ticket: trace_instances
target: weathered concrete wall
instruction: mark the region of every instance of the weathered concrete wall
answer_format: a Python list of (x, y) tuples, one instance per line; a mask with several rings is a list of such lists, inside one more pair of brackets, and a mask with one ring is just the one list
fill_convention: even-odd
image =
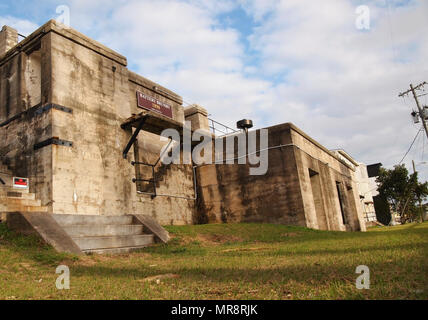
[[(162, 224), (185, 224), (193, 222), (194, 201), (177, 197), (194, 197), (192, 166), (158, 166), (156, 170), (158, 179), (157, 186), (159, 196), (153, 200), (147, 195), (138, 195), (136, 187), (132, 180), (136, 175), (136, 169), (130, 164), (131, 160), (155, 163), (165, 142), (160, 142), (160, 137), (146, 133), (140, 133), (137, 146), (139, 158), (135, 158), (134, 149), (130, 152), (127, 160), (122, 158), (122, 152), (133, 132), (121, 129), (120, 125), (128, 118), (142, 110), (137, 108), (136, 91), (140, 91), (172, 106), (174, 120), (184, 122), (184, 116), (179, 97), (163, 88), (164, 95), (158, 92), (159, 85), (128, 71), (125, 59), (117, 56), (106, 48), (91, 48), (85, 43), (95, 44), (77, 32), (67, 31), (67, 38), (57, 33), (52, 33), (51, 51), (52, 57), (52, 102), (73, 109), (72, 115), (54, 109), (52, 135), (74, 143), (72, 148), (57, 146), (53, 146), (53, 212), (71, 214), (119, 215), (131, 213), (152, 215)], [(75, 41), (69, 41), (70, 36)]]
[(0, 115), (0, 122), (3, 122), (12, 117), (23, 111), (22, 108), (20, 99), (21, 95), (21, 86), (20, 88), (22, 58), (22, 54), (20, 54), (9, 60), (0, 65), (0, 75), (1, 79), (0, 86), (0, 102), (1, 106)]
[(45, 87), (50, 81), (50, 73), (42, 71), (50, 68), (49, 35), (42, 39), (33, 39), (29, 38), (21, 42), (19, 48), (15, 47), (0, 59), (0, 155), (1, 161), (9, 166), (15, 176), (30, 177), (30, 191), (36, 193), (44, 205), (52, 203), (52, 151), (50, 146), (39, 150), (33, 149), (36, 144), (52, 137), (52, 112), (39, 112), (42, 99), (42, 92), (46, 93), (43, 101), (48, 101), (50, 90)]
[[(295, 157), (295, 150), (290, 146), (269, 150), (269, 163), (266, 175), (252, 176), (249, 173), (250, 166), (236, 163), (232, 165), (205, 165), (197, 168), (199, 187), (198, 192), (200, 196), (198, 210), (199, 222), (205, 223), (234, 222), (264, 222), (306, 226), (304, 211)], [(289, 130), (280, 130), (273, 128), (269, 132), (269, 148), (281, 145), (287, 145), (291, 143), (291, 138)]]
[(0, 32), (0, 58), (5, 54), (18, 43), (18, 34), (17, 30), (7, 26), (3, 26), (1, 31)]
[[(303, 153), (301, 157), (297, 162), (299, 168), (301, 188), (304, 195), (303, 200), (305, 204), (305, 210), (309, 227), (324, 229), (324, 224), (330, 230), (342, 230), (365, 231), (365, 225), (363, 221), (362, 211), (359, 202), (358, 190), (356, 184), (355, 173), (353, 169), (334, 155), (328, 150), (316, 141), (311, 138), (295, 126), (291, 125), (292, 141), (299, 149)], [(320, 219), (315, 210), (312, 192), (309, 193), (311, 186), (308, 169), (311, 169), (320, 174), (321, 181), (325, 188), (322, 191), (325, 200), (324, 202), (327, 221), (320, 227), (317, 223)], [(345, 217), (345, 225), (343, 222), (336, 183), (340, 183), (340, 188), (343, 199), (342, 204)]]
[[(249, 176), (249, 165), (203, 165), (197, 168), (199, 199), (196, 212), (195, 207), (192, 165), (158, 165), (155, 170), (157, 198), (151, 199), (152, 186), (144, 182), (132, 183), (133, 177), (152, 179), (150, 167), (130, 165), (132, 160), (154, 164), (159, 157), (161, 149), (167, 142), (148, 132), (142, 132), (125, 160), (121, 155), (133, 132), (132, 128), (126, 131), (120, 127), (128, 118), (143, 111), (137, 107), (137, 90), (172, 106), (172, 119), (182, 124), (185, 119), (191, 120), (193, 129), (208, 127), (206, 113), (199, 107), (183, 110), (181, 97), (163, 87), (128, 70), (126, 58), (79, 33), (51, 20), (0, 58), (0, 156), (15, 174), (31, 178), (30, 188), (52, 213), (102, 215), (145, 214), (153, 217), (162, 224), (181, 224), (215, 222), (265, 222), (289, 224), (329, 230), (364, 230), (353, 169), (290, 123), (269, 128), (269, 163), (267, 175)], [(39, 144), (53, 138), (66, 145)]]
[(184, 109), (185, 120), (191, 122), (191, 129), (192, 131), (201, 130), (208, 132), (210, 132), (210, 128), (208, 118), (208, 114), (207, 110), (202, 107), (198, 105), (194, 104)]
[[(291, 124), (285, 124), (268, 128), (269, 134), (269, 164), (267, 174), (259, 176), (250, 176), (248, 165), (204, 165), (197, 169), (198, 175), (200, 199), (198, 209), (199, 222), (267, 222), (306, 226), (310, 228), (326, 230), (365, 230), (365, 226), (361, 222), (361, 211), (356, 200), (358, 196), (352, 169), (343, 164), (326, 149)], [(342, 205), (346, 224), (344, 224), (336, 183), (339, 183), (342, 196)]]
[[(31, 189), (49, 208), (49, 212), (72, 214), (93, 214), (106, 215), (145, 214), (153, 216), (162, 224), (185, 224), (193, 222), (194, 212), (193, 166), (160, 166), (156, 168), (158, 197), (152, 200), (150, 196), (137, 194), (136, 186), (132, 181), (137, 172), (131, 164), (132, 160), (156, 161), (165, 142), (160, 141), (160, 137), (142, 132), (135, 147), (139, 157), (134, 159), (134, 148), (130, 152), (127, 160), (122, 158), (122, 152), (133, 132), (121, 129), (121, 124), (128, 118), (142, 110), (137, 108), (136, 91), (141, 91), (172, 106), (174, 120), (182, 123), (184, 119), (181, 97), (154, 83), (129, 71), (126, 66), (127, 62), (125, 58), (85, 36), (54, 21), (50, 21), (24, 40), (21, 46), (10, 51), (0, 61), (0, 139), (0, 154), (16, 175), (30, 177)], [(64, 141), (72, 142), (73, 146), (48, 145), (34, 151), (34, 145), (54, 137)], [(72, 113), (62, 111), (54, 108), (39, 112), (47, 104), (53, 104), (71, 109)]]

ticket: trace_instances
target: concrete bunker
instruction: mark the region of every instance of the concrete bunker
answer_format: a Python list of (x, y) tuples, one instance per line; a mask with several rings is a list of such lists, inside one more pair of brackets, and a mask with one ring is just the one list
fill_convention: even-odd
[(200, 223), (262, 222), (287, 224), (327, 230), (364, 230), (353, 168), (292, 124), (286, 123), (268, 128), (269, 167), (265, 175), (250, 176), (250, 165), (245, 161), (249, 154), (240, 154), (237, 149), (234, 163), (200, 165), (191, 164), (163, 165), (159, 160), (161, 150), (171, 141), (161, 141), (159, 135), (165, 128), (173, 128), (182, 134), (185, 121), (190, 121), (192, 130), (202, 129), (217, 138), (215, 145), (222, 145), (223, 149), (214, 151), (214, 157), (218, 157), (227, 151), (227, 139), (236, 139), (236, 132), (215, 135), (214, 128), (215, 121), (208, 119), (208, 111), (199, 105), (183, 106), (183, 100), (179, 95), (156, 83), (130, 71), (125, 57), (78, 32), (51, 20), (20, 42), (13, 43), (15, 32), (10, 28), (4, 28), (0, 36), (0, 90), (0, 149), (1, 163), (12, 175), (30, 178), (30, 191), (48, 214), (91, 216), (122, 216), (136, 214), (150, 216), (162, 225), (178, 225)]

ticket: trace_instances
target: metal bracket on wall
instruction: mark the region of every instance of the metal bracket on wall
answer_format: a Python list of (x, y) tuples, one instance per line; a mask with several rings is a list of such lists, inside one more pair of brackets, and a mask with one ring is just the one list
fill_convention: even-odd
[(33, 116), (37, 116), (42, 114), (52, 109), (58, 110), (67, 113), (72, 114), (73, 110), (70, 108), (62, 106), (55, 104), (50, 103), (45, 105), (38, 104), (34, 106), (29, 109), (22, 112), (16, 115), (1, 123), (0, 122), (0, 127), (4, 127), (16, 120), (26, 117), (32, 118)]
[(58, 110), (67, 113), (72, 114), (73, 112), (74, 111), (70, 108), (55, 104), (50, 103), (41, 107), (35, 111), (35, 114), (38, 115), (48, 111), (52, 109)]
[(142, 117), (135, 131), (130, 140), (125, 148), (123, 152), (123, 158), (126, 159), (130, 149), (135, 142), (137, 138), (145, 123), (148, 116), (143, 116), (145, 117)]
[(46, 140), (42, 142), (38, 143), (34, 145), (34, 150), (38, 150), (47, 146), (52, 145), (56, 145), (60, 146), (71, 147), (73, 146), (73, 142), (68, 141), (59, 139), (54, 137)]

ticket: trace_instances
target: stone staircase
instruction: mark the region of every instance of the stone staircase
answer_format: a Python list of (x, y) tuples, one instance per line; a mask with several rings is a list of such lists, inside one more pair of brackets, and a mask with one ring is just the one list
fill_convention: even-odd
[(149, 246), (155, 242), (155, 236), (152, 234), (145, 234), (145, 228), (133, 215), (119, 216), (100, 216), (78, 215), (53, 215), (54, 220), (62, 227), (67, 234), (75, 243), (83, 253), (110, 254), (115, 254), (126, 253)]
[(34, 193), (30, 193), (28, 189), (17, 189), (13, 188), (13, 173), (5, 165), (0, 162), (0, 177), (4, 184), (0, 181), (0, 213), (11, 212), (47, 212), (47, 207), (41, 206), (41, 201), (36, 199)]

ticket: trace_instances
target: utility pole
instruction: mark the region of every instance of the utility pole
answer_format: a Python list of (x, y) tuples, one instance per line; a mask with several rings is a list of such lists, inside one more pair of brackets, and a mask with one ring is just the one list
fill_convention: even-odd
[(410, 84), (410, 89), (405, 92), (399, 94), (399, 97), (403, 97), (403, 96), (408, 94), (411, 92), (412, 92), (418, 108), (419, 112), (419, 114), (422, 120), (423, 126), (425, 130), (428, 139), (428, 128), (426, 123), (424, 111), (419, 102), (418, 97), (415, 91), (419, 89), (428, 83), (426, 82), (424, 82), (414, 87), (413, 84)]

